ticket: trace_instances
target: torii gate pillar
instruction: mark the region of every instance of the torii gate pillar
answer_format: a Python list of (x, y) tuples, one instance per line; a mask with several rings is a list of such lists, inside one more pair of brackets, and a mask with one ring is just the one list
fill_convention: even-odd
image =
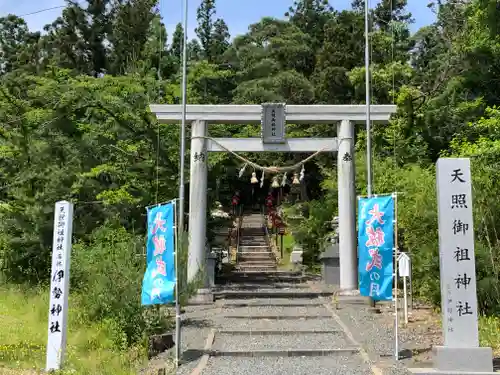
[[(207, 152), (226, 152), (220, 145), (233, 151), (246, 152), (315, 152), (319, 150), (326, 152), (338, 152), (338, 190), (340, 269), (340, 289), (347, 291), (358, 289), (356, 229), (356, 201), (354, 155), (354, 123), (366, 121), (366, 107), (362, 105), (286, 105), (286, 120), (291, 124), (302, 123), (310, 124), (319, 123), (331, 124), (340, 122), (337, 128), (337, 138), (291, 138), (275, 144), (264, 143), (258, 138), (220, 138), (214, 142), (207, 137), (207, 124), (238, 123), (243, 124), (260, 123), (262, 118), (262, 107), (258, 105), (186, 105), (186, 121), (192, 123), (191, 155), (190, 168), (189, 242), (188, 281), (193, 280), (207, 263), (206, 244), (207, 178)], [(182, 119), (182, 107), (178, 105), (151, 105), (150, 109), (162, 123), (179, 123)], [(396, 105), (372, 105), (371, 110), (371, 119), (375, 122), (388, 122), (391, 114), (396, 112)]]
[(206, 246), (207, 192), (207, 155), (206, 142), (207, 128), (207, 124), (205, 120), (192, 121), (191, 140), (190, 163), (190, 183), (189, 206), (189, 245), (187, 276), (190, 281), (196, 277), (200, 269), (203, 269), (206, 263)]
[(348, 120), (342, 120), (337, 128), (338, 144), (337, 162), (338, 184), (339, 244), (340, 278), (340, 288), (343, 290), (354, 290), (358, 288), (357, 256), (356, 215), (356, 197), (354, 155), (354, 124)]

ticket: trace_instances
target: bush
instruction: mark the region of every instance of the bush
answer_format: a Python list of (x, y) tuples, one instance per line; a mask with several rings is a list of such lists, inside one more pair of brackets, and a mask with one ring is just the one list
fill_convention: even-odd
[[(284, 212), (284, 218), (288, 225), (293, 235), (295, 241), (303, 247), (303, 263), (308, 266), (312, 266), (316, 264), (319, 255), (322, 250), (325, 238), (331, 230), (329, 223), (333, 218), (336, 206), (337, 205), (325, 204), (325, 200), (305, 202), (289, 207), (285, 207)], [(298, 219), (300, 217), (303, 219)]]
[[(3, 314), (0, 324), (0, 373), (9, 372), (4, 367), (16, 369), (12, 373), (21, 373), (17, 369), (30, 369), (25, 373), (35, 373), (34, 369), (44, 368), (46, 359), (47, 327), (49, 296), (49, 287), (30, 287), (26, 285), (5, 284), (0, 284), (0, 310)], [(109, 319), (98, 321), (92, 321), (84, 320), (84, 315), (80, 313), (86, 308), (85, 303), (86, 299), (73, 291), (69, 299), (68, 334), (67, 350), (63, 374), (72, 374), (91, 375), (95, 374), (110, 375), (129, 375), (136, 374), (139, 366), (144, 363), (145, 355), (145, 347), (141, 344), (125, 350), (117, 350), (116, 344), (123, 336), (123, 331), (116, 321)]]
[(120, 348), (124, 348), (143, 339), (145, 334), (155, 333), (172, 327), (172, 319), (161, 310), (155, 307), (144, 308), (141, 304), (141, 293), (142, 281), (145, 269), (144, 242), (144, 236), (134, 236), (121, 227), (112, 224), (108, 224), (93, 232), (88, 243), (79, 243), (74, 246), (72, 256), (71, 283), (78, 294), (84, 297), (82, 313), (85, 321), (100, 321), (104, 324), (119, 327), (120, 334), (114, 334), (114, 342)]

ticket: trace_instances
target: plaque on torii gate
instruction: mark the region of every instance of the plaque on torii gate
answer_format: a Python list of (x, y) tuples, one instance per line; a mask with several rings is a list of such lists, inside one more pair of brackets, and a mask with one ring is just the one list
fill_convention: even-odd
[(286, 143), (286, 105), (283, 103), (262, 103), (261, 136), (263, 144), (282, 144)]

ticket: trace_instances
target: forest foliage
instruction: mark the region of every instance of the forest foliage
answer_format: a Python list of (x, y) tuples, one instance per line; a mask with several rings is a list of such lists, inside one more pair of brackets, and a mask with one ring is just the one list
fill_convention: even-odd
[[(157, 0), (88, 0), (77, 3), (68, 0), (62, 15), (40, 32), (29, 29), (25, 20), (12, 14), (0, 18), (0, 264), (6, 281), (34, 286), (48, 282), (54, 202), (64, 199), (75, 202), (75, 255), (72, 266), (76, 271), (73, 289), (89, 295), (88, 319), (114, 319), (118, 324), (141, 316), (138, 291), (144, 266), (142, 257), (146, 205), (176, 198), (178, 185), (179, 127), (157, 123), (147, 106), (151, 103), (180, 103), (180, 64), (184, 31), (180, 23), (169, 36), (158, 12)], [(495, 0), (438, 1), (428, 4), (436, 14), (436, 21), (411, 34), (412, 15), (406, 10), (407, 0), (383, 0), (370, 12), (373, 104), (397, 104), (398, 111), (388, 125), (374, 127), (374, 193), (402, 192), (398, 219), (402, 233), (402, 248), (413, 254), (415, 292), (437, 304), (439, 300), (437, 218), (434, 163), (441, 156), (467, 156), (472, 160), (479, 302), (482, 314), (500, 314), (499, 245), (500, 217), (500, 157), (500, 11)], [(349, 10), (335, 10), (324, 0), (296, 0), (281, 20), (267, 17), (249, 26), (246, 34), (231, 37), (226, 22), (217, 16), (215, 0), (202, 0), (197, 13), (196, 38), (188, 41), (188, 103), (212, 104), (282, 102), (289, 104), (363, 104), (365, 99), (364, 36), (364, 1), (355, 0)], [(337, 214), (335, 157), (322, 154), (306, 165), (306, 217), (293, 229), (313, 263), (329, 229), (323, 224)], [(210, 156), (209, 181), (211, 202), (216, 184), (229, 190), (238, 184), (236, 170), (242, 166), (229, 154)], [(356, 132), (357, 193), (365, 194), (364, 131), (360, 126)], [(287, 125), (289, 136), (335, 136), (335, 128), (330, 125)], [(210, 130), (212, 136), (258, 136), (255, 126), (213, 125)], [(305, 155), (246, 155), (261, 165), (292, 164)], [(123, 326), (118, 344), (132, 345), (142, 336), (131, 324)], [(104, 294), (110, 279), (116, 281), (119, 293)]]

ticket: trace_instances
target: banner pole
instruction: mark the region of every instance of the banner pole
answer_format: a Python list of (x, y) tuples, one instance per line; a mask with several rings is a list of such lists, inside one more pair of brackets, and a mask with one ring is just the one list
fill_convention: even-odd
[(394, 276), (395, 284), (395, 294), (394, 298), (395, 306), (395, 358), (397, 362), (399, 359), (399, 355), (398, 324), (399, 326), (398, 319), (398, 229), (397, 231), (398, 226), (397, 213), (398, 215), (397, 204), (398, 200), (397, 197), (397, 193), (393, 193), (394, 205), (394, 245), (395, 249), (394, 254), (394, 268), (395, 272)]
[(180, 254), (179, 243), (179, 230), (181, 230), (181, 236), (182, 234), (182, 229), (178, 228), (178, 224), (177, 203), (175, 199), (173, 203), (174, 207), (175, 227), (174, 233), (175, 239), (175, 270), (176, 274), (175, 293), (175, 302), (176, 320), (175, 318), (176, 325), (175, 334), (176, 356), (176, 364), (177, 368), (180, 364), (181, 352), (181, 320), (179, 288), (179, 258)]

